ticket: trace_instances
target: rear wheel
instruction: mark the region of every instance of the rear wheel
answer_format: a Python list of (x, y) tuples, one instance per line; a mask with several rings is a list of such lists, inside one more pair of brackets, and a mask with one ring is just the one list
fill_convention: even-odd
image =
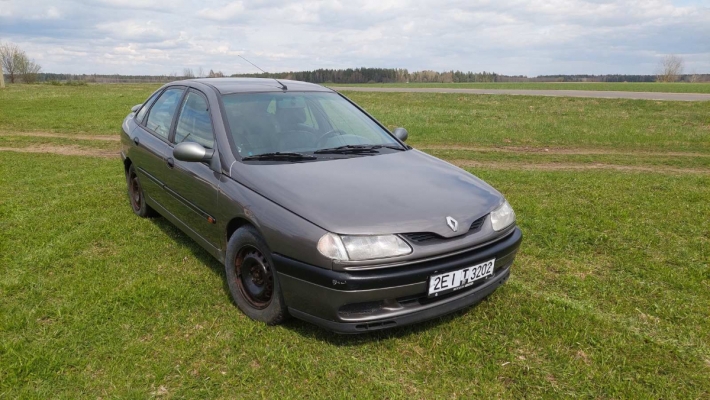
[(134, 166), (130, 165), (126, 175), (128, 192), (130, 202), (133, 212), (137, 215), (144, 218), (157, 216), (157, 214), (151, 207), (146, 204), (145, 197), (139, 178), (136, 173)]
[(244, 226), (236, 230), (229, 240), (225, 265), (225, 271), (231, 295), (238, 307), (250, 318), (272, 325), (279, 324), (287, 317), (286, 307), (268, 247), (254, 227), (250, 226)]

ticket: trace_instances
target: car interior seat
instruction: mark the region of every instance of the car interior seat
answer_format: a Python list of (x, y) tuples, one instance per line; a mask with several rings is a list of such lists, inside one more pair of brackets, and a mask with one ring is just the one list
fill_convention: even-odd
[(276, 118), (279, 124), (281, 135), (280, 134), (279, 149), (282, 151), (301, 151), (313, 148), (316, 137), (314, 128), (306, 124), (306, 119), (305, 108), (278, 108), (276, 111)]

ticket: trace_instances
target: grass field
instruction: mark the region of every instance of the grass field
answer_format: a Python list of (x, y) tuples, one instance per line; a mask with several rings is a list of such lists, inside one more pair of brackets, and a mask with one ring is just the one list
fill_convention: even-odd
[(348, 94), (391, 128), (402, 125), (410, 129), (410, 144), (469, 169), (504, 193), (515, 208), (525, 238), (510, 281), (477, 307), (420, 325), (355, 337), (334, 335), (297, 320), (272, 328), (248, 320), (230, 301), (221, 265), (164, 219), (143, 220), (133, 216), (125, 194), (125, 183), (115, 150), (120, 122), (130, 107), (152, 93), (154, 86), (126, 85), (12, 87), (0, 92), (0, 398), (183, 398), (469, 398), (473, 397), (710, 398), (710, 104), (497, 96), (367, 93)]
[(651, 92), (690, 93), (710, 93), (710, 83), (658, 83), (626, 82), (612, 83), (590, 82), (586, 83), (568, 82), (541, 83), (531, 82), (516, 83), (512, 82), (497, 82), (495, 83), (402, 83), (380, 84), (326, 84), (329, 86), (361, 86), (384, 87), (405, 87), (414, 88), (418, 87), (427, 88), (433, 87), (483, 89), (511, 89), (534, 90), (575, 90), (608, 91)]

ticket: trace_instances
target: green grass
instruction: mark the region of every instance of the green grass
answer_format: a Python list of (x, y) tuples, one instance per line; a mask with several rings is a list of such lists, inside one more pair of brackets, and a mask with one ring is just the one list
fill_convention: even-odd
[[(416, 146), (434, 144), (490, 146), (573, 147), (659, 151), (691, 151), (710, 152), (710, 102), (662, 102), (639, 100), (590, 99), (523, 96), (457, 95), (449, 94), (345, 92), (389, 127), (404, 126), (410, 131), (410, 143)], [(0, 90), (0, 132), (52, 132), (72, 134), (77, 133), (105, 135), (119, 134), (121, 122), (134, 104), (144, 101), (158, 86), (152, 85), (93, 85), (78, 87), (43, 85), (10, 85), (6, 90)]]
[(637, 151), (693, 151), (710, 152), (710, 102), (660, 102), (641, 100), (588, 99), (521, 96), (460, 95), (453, 94), (344, 92), (390, 128), (402, 126), (409, 130), (412, 145), (421, 146), (435, 144), (481, 146), (578, 147), (617, 150), (622, 149)]
[(650, 92), (691, 93), (710, 93), (710, 83), (643, 83), (639, 82), (601, 83), (592, 82), (586, 83), (566, 82), (544, 83), (526, 82), (522, 83), (506, 82), (501, 82), (497, 83), (402, 83), (380, 84), (325, 84), (329, 86), (337, 87), (344, 86), (396, 87), (425, 88), (433, 88), (437, 87), (446, 88), (450, 88), (493, 89), (511, 89), (534, 90), (574, 90), (607, 91)]
[(161, 86), (148, 84), (95, 85), (81, 86), (27, 85), (16, 84), (0, 90), (0, 131), (17, 132), (36, 131), (70, 133), (109, 134), (119, 134), (121, 129), (120, 122), (129, 113), (131, 107), (146, 100), (148, 96)]
[[(165, 219), (142, 220), (131, 214), (119, 159), (0, 152), (0, 398), (294, 398), (521, 398), (526, 397), (653, 398), (709, 398), (710, 394), (710, 215), (710, 161), (708, 104), (497, 96), (349, 93), (354, 99), (389, 126), (407, 126), (412, 144), (444, 159), (481, 162), (506, 168), (468, 168), (504, 193), (514, 206), (525, 237), (510, 281), (477, 307), (419, 325), (360, 336), (338, 336), (296, 320), (273, 328), (248, 320), (230, 301), (221, 265)], [(117, 149), (118, 142), (72, 139), (74, 133), (116, 135), (128, 108), (156, 88), (142, 85), (94, 85), (80, 87), (13, 86), (0, 93), (0, 147), (73, 146), (93, 152)], [(597, 164), (643, 167), (645, 172), (597, 170), (562, 171), (524, 170), (528, 166), (558, 165), (583, 168)], [(55, 138), (21, 136), (22, 131), (60, 132), (69, 137)]]
[(696, 398), (710, 395), (710, 290), (710, 232), (701, 216), (710, 214), (710, 177), (600, 172), (566, 172), (472, 171), (504, 192), (515, 207), (526, 238), (510, 282), (476, 308), (414, 327), (356, 337), (338, 336), (295, 320), (274, 329), (248, 320), (230, 302), (220, 264), (164, 219), (142, 220), (131, 215), (119, 160), (3, 153), (0, 165), (0, 240), (0, 397), (146, 397), (165, 391), (172, 397), (233, 397), (236, 392), (251, 397), (523, 397), (554, 396)]

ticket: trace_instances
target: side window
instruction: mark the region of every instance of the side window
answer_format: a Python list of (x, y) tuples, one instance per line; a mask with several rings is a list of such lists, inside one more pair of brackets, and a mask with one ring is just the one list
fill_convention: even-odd
[(146, 127), (166, 139), (168, 138), (173, 118), (178, 105), (184, 91), (184, 88), (171, 88), (166, 90), (165, 90), (152, 107), (147, 118)]
[(183, 104), (178, 120), (174, 139), (174, 143), (189, 142), (195, 142), (209, 149), (213, 148), (214, 144), (214, 138), (211, 120), (206, 99), (195, 92), (189, 91)]
[(147, 100), (143, 105), (139, 111), (136, 117), (137, 122), (142, 125), (145, 115), (146, 115), (148, 110), (153, 102), (157, 97), (159, 93), (156, 93)]

